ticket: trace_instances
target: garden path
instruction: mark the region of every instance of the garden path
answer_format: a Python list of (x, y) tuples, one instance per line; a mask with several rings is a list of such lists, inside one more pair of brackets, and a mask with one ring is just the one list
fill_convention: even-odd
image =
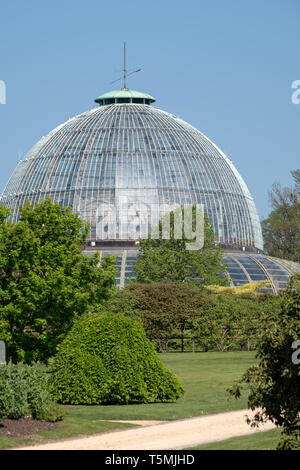
[(33, 446), (18, 448), (24, 450), (167, 450), (184, 449), (196, 446), (201, 444), (223, 440), (233, 437), (265, 431), (276, 428), (270, 421), (259, 428), (251, 428), (246, 422), (246, 415), (253, 416), (254, 412), (246, 409), (203, 416), (180, 420), (163, 422), (149, 422), (129, 421), (140, 425), (135, 428), (105, 433), (60, 441), (46, 443)]

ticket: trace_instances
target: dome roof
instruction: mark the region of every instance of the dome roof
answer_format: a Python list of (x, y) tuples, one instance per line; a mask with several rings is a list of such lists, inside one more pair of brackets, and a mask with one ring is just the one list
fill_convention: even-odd
[[(118, 240), (135, 240), (165, 213), (180, 205), (189, 204), (203, 204), (205, 212), (212, 223), (217, 241), (225, 245), (255, 248), (261, 250), (263, 246), (260, 224), (253, 199), (245, 183), (232, 163), (214, 143), (198, 130), (179, 118), (157, 108), (136, 102), (132, 99), (154, 99), (149, 95), (134, 91), (121, 90), (102, 95), (96, 100), (101, 106), (76, 116), (59, 126), (41, 139), (18, 164), (4, 191), (1, 202), (12, 210), (13, 220), (17, 220), (19, 208), (29, 199), (33, 203), (49, 196), (62, 205), (70, 206), (85, 220), (91, 223), (89, 241)], [(116, 102), (120, 98), (131, 99), (131, 102)], [(115, 224), (109, 223), (112, 212), (115, 216)], [(116, 100), (111, 104), (104, 101), (110, 99)]]

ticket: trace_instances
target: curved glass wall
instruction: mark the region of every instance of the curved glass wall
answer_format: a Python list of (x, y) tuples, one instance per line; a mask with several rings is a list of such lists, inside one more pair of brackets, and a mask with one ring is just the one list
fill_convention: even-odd
[(18, 165), (3, 194), (1, 203), (11, 208), (13, 220), (17, 220), (20, 206), (28, 199), (33, 203), (49, 196), (58, 203), (69, 206), (91, 225), (89, 241), (118, 240), (136, 240), (148, 232), (166, 212), (184, 204), (203, 204), (205, 212), (213, 226), (217, 241), (224, 244), (263, 248), (260, 224), (253, 200), (243, 180), (229, 159), (202, 133), (177, 117), (149, 105), (129, 103), (101, 106), (73, 118), (55, 129), (39, 141)]
[[(266, 280), (270, 281), (270, 285), (265, 291), (276, 293), (285, 288), (288, 281), (293, 274), (300, 273), (300, 264), (263, 255), (257, 254), (244, 254), (236, 253), (225, 253), (223, 257), (223, 261), (227, 266), (228, 273), (231, 280), (231, 284), (235, 286), (244, 284), (255, 281)], [(104, 250), (100, 252), (102, 257), (109, 254), (115, 256), (117, 260), (116, 263), (119, 273), (116, 279), (118, 287), (123, 287), (128, 284), (131, 278), (134, 278), (134, 266), (136, 262), (138, 254), (138, 250), (114, 250), (108, 251)], [(84, 252), (87, 256), (95, 251), (88, 250)]]

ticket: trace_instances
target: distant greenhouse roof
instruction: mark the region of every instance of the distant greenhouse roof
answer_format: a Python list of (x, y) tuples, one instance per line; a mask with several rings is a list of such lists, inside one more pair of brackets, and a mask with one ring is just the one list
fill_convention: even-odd
[(130, 90), (126, 88), (119, 90), (114, 90), (103, 94), (94, 100), (101, 105), (106, 105), (116, 103), (132, 103), (149, 104), (155, 102), (155, 98), (148, 94), (138, 91), (134, 90)]
[[(230, 280), (230, 284), (234, 286), (242, 285), (248, 283), (265, 280), (270, 282), (270, 286), (262, 290), (264, 291), (276, 294), (282, 289), (284, 289), (291, 276), (300, 272), (300, 264), (294, 262), (272, 257), (262, 254), (249, 253), (235, 251), (237, 252), (225, 252), (223, 256), (223, 261), (226, 265)], [(137, 261), (138, 253), (138, 249), (119, 249), (105, 250), (88, 248), (83, 252), (88, 256), (97, 251), (99, 252), (101, 257), (108, 255), (114, 255), (116, 258), (116, 267), (119, 272), (116, 279), (118, 287), (122, 288), (130, 282), (130, 280), (135, 278), (134, 267)]]

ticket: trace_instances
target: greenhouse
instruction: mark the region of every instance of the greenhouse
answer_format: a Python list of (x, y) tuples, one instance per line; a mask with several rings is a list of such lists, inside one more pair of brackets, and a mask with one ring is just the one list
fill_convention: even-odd
[(131, 266), (137, 254), (136, 241), (150, 233), (152, 227), (166, 214), (180, 206), (201, 205), (213, 226), (216, 243), (220, 243), (226, 252), (224, 259), (234, 283), (242, 283), (269, 278), (272, 282), (270, 290), (277, 291), (283, 287), (292, 273), (299, 270), (299, 265), (269, 258), (264, 255), (261, 229), (259, 219), (253, 199), (244, 181), (231, 161), (211, 140), (194, 127), (177, 117), (154, 106), (155, 98), (148, 94), (125, 88), (103, 94), (94, 100), (99, 106), (72, 118), (60, 125), (39, 141), (18, 164), (2, 195), (1, 203), (10, 208), (13, 221), (18, 220), (20, 208), (28, 198), (32, 204), (49, 196), (61, 205), (69, 206), (84, 220), (90, 223), (91, 229), (88, 238), (88, 251), (97, 250), (103, 254), (110, 252), (117, 254), (117, 263), (120, 268), (119, 285), (123, 286), (132, 273)]

